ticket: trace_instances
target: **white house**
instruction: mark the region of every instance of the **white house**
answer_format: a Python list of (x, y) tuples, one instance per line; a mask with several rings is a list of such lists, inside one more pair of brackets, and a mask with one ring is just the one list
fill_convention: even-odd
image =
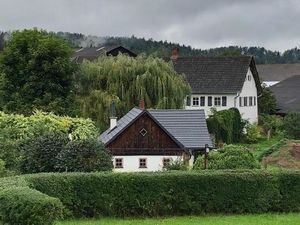
[(208, 131), (203, 110), (149, 110), (142, 108), (134, 108), (119, 120), (117, 120), (114, 112), (110, 120), (111, 127), (101, 134), (99, 138), (110, 151), (113, 156), (114, 171), (123, 172), (132, 172), (155, 171), (161, 170), (173, 161), (178, 160), (183, 161), (192, 165), (195, 151), (202, 151), (207, 147), (213, 147)]
[(173, 51), (172, 59), (174, 66), (174, 68), (178, 74), (183, 74), (190, 85), (192, 90), (191, 96), (187, 96), (185, 103), (185, 108), (190, 110), (199, 109), (204, 109), (206, 117), (211, 114), (211, 109), (222, 110), (234, 107), (240, 111), (242, 118), (252, 123), (258, 122), (258, 105), (257, 107), (258, 98), (261, 92), (261, 86), (255, 64), (254, 60), (251, 56), (229, 57), (176, 57), (176, 51)]

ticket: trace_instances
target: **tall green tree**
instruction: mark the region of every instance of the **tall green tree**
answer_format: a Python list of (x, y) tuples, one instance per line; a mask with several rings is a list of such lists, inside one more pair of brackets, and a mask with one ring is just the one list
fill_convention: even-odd
[(275, 96), (274, 96), (272, 91), (267, 87), (263, 86), (262, 89), (262, 93), (260, 97), (258, 99), (258, 112), (261, 114), (272, 114), (276, 112), (276, 110), (277, 104)]
[(75, 77), (77, 85), (77, 100), (82, 116), (91, 118), (95, 121), (103, 128), (107, 125), (110, 112), (110, 106), (112, 101), (116, 101), (118, 117), (122, 116), (133, 107), (138, 105), (140, 100), (144, 100), (147, 108), (182, 108), (183, 106), (185, 97), (190, 93), (190, 86), (185, 82), (184, 78), (176, 73), (172, 65), (158, 58), (141, 56), (134, 58), (123, 55), (115, 57), (102, 57), (94, 62), (84, 61)]
[(0, 107), (7, 112), (14, 112), (26, 114), (30, 114), (35, 109), (39, 109), (45, 111), (52, 111), (56, 113), (63, 114), (67, 112), (70, 101), (70, 97), (72, 89), (72, 76), (75, 68), (74, 64), (70, 61), (72, 50), (64, 41), (53, 34), (41, 30), (33, 29), (14, 32), (10, 41), (0, 57), (0, 69), (1, 73), (0, 86)]

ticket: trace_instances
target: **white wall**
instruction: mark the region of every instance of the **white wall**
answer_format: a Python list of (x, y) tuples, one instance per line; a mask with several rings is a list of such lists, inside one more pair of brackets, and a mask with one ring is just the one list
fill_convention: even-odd
[[(174, 161), (178, 159), (181, 160), (182, 156), (166, 156), (158, 155), (160, 156), (152, 155), (134, 155), (130, 156), (113, 156), (113, 160), (114, 168), (115, 166), (115, 158), (123, 158), (123, 168), (115, 168), (114, 169), (115, 172), (132, 172), (159, 171), (163, 169), (163, 158), (170, 158)], [(146, 158), (147, 160), (147, 168), (139, 168), (139, 159), (141, 158)]]
[[(258, 109), (257, 105), (258, 101), (257, 94), (257, 90), (254, 78), (250, 69), (248, 69), (248, 72), (246, 77), (245, 82), (241, 91), (239, 97), (256, 96), (256, 105), (254, 106), (250, 106), (240, 107), (239, 104), (239, 99), (235, 99), (237, 100), (236, 104), (242, 116), (242, 118), (247, 120), (251, 123), (257, 123), (258, 121)], [(247, 79), (248, 75), (251, 77), (250, 81)], [(248, 105), (249, 103), (249, 98), (248, 100)]]
[[(192, 94), (191, 97), (191, 105), (189, 106), (185, 106), (185, 109), (204, 109), (206, 117), (207, 117), (212, 114), (211, 113), (211, 108), (215, 108), (217, 110), (223, 110), (228, 109), (234, 107), (238, 108), (240, 112), (243, 119), (247, 120), (251, 123), (257, 123), (258, 121), (257, 94), (257, 90), (254, 78), (251, 72), (250, 68), (249, 67), (245, 81), (243, 87), (240, 93), (234, 94), (217, 94), (219, 95), (211, 94)], [(244, 106), (240, 107), (239, 104), (239, 97), (251, 97), (249, 96), (256, 97), (256, 105), (254, 106)], [(214, 97), (221, 97), (222, 99), (222, 96), (227, 96), (227, 105), (225, 106), (214, 106)], [(205, 96), (205, 106), (193, 106), (192, 103), (193, 97), (199, 97), (199, 102), (201, 96)], [(212, 100), (213, 106), (208, 106), (208, 96), (212, 96)], [(249, 81), (248, 79), (248, 75), (251, 77)], [(249, 100), (248, 98), (248, 102), (249, 104)]]

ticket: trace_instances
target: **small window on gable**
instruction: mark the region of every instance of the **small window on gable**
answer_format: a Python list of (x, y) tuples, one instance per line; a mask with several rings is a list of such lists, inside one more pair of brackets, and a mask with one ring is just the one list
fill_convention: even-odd
[(139, 168), (147, 168), (147, 159), (145, 158), (140, 158), (139, 161)]
[(227, 106), (227, 97), (226, 96), (222, 96), (222, 106)]
[(247, 102), (248, 98), (249, 97), (244, 97), (244, 106), (248, 106), (248, 100)]
[(205, 96), (201, 96), (200, 99), (200, 106), (205, 106)]
[(172, 160), (172, 158), (163, 158), (163, 168), (165, 168), (171, 164)]
[(248, 75), (247, 77), (248, 81), (251, 81), (251, 75)]
[(221, 106), (221, 98), (219, 97), (215, 97), (214, 100), (214, 106)]
[(249, 106), (252, 106), (253, 104), (253, 97), (251, 95), (249, 98)]
[(199, 106), (199, 97), (193, 97), (192, 105), (195, 106)]
[(254, 103), (253, 105), (256, 106), (256, 96), (253, 97)]
[(123, 168), (123, 158), (115, 158), (115, 168)]
[(208, 106), (212, 106), (212, 96), (208, 96)]

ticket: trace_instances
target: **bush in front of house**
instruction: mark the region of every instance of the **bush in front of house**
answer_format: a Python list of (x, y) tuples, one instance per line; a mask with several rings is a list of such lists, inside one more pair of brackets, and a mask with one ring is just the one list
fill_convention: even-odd
[(21, 153), (22, 157), (20, 170), (24, 173), (54, 172), (58, 170), (55, 167), (57, 163), (56, 157), (59, 154), (69, 141), (67, 134), (53, 133), (51, 134), (47, 134), (36, 137), (31, 138), (24, 141), (19, 145), (19, 150)]
[(263, 137), (262, 134), (262, 128), (256, 124), (247, 124), (246, 127), (245, 142), (248, 143), (256, 143)]
[[(251, 152), (245, 147), (237, 145), (227, 145), (217, 151), (212, 151), (209, 153), (208, 160), (208, 169), (218, 170), (231, 169), (256, 169), (260, 168), (260, 165)], [(199, 155), (199, 156), (196, 161), (193, 168), (195, 170), (200, 170), (204, 169), (204, 155)]]
[(54, 221), (63, 217), (64, 208), (60, 200), (56, 198), (50, 197), (36, 190), (31, 189), (27, 187), (13, 187), (0, 190), (0, 220), (6, 224), (19, 225), (50, 225), (54, 224)]
[(98, 141), (94, 139), (87, 139), (85, 140), (77, 140), (69, 142), (57, 156), (57, 161), (56, 168), (61, 171), (76, 172), (84, 172), (105, 171), (111, 171), (113, 167), (112, 161), (112, 157), (109, 151), (105, 148), (103, 144)]
[(300, 139), (300, 113), (293, 112), (289, 112), (284, 118), (283, 123), (284, 130), (285, 130), (288, 137), (291, 138), (296, 139)]

